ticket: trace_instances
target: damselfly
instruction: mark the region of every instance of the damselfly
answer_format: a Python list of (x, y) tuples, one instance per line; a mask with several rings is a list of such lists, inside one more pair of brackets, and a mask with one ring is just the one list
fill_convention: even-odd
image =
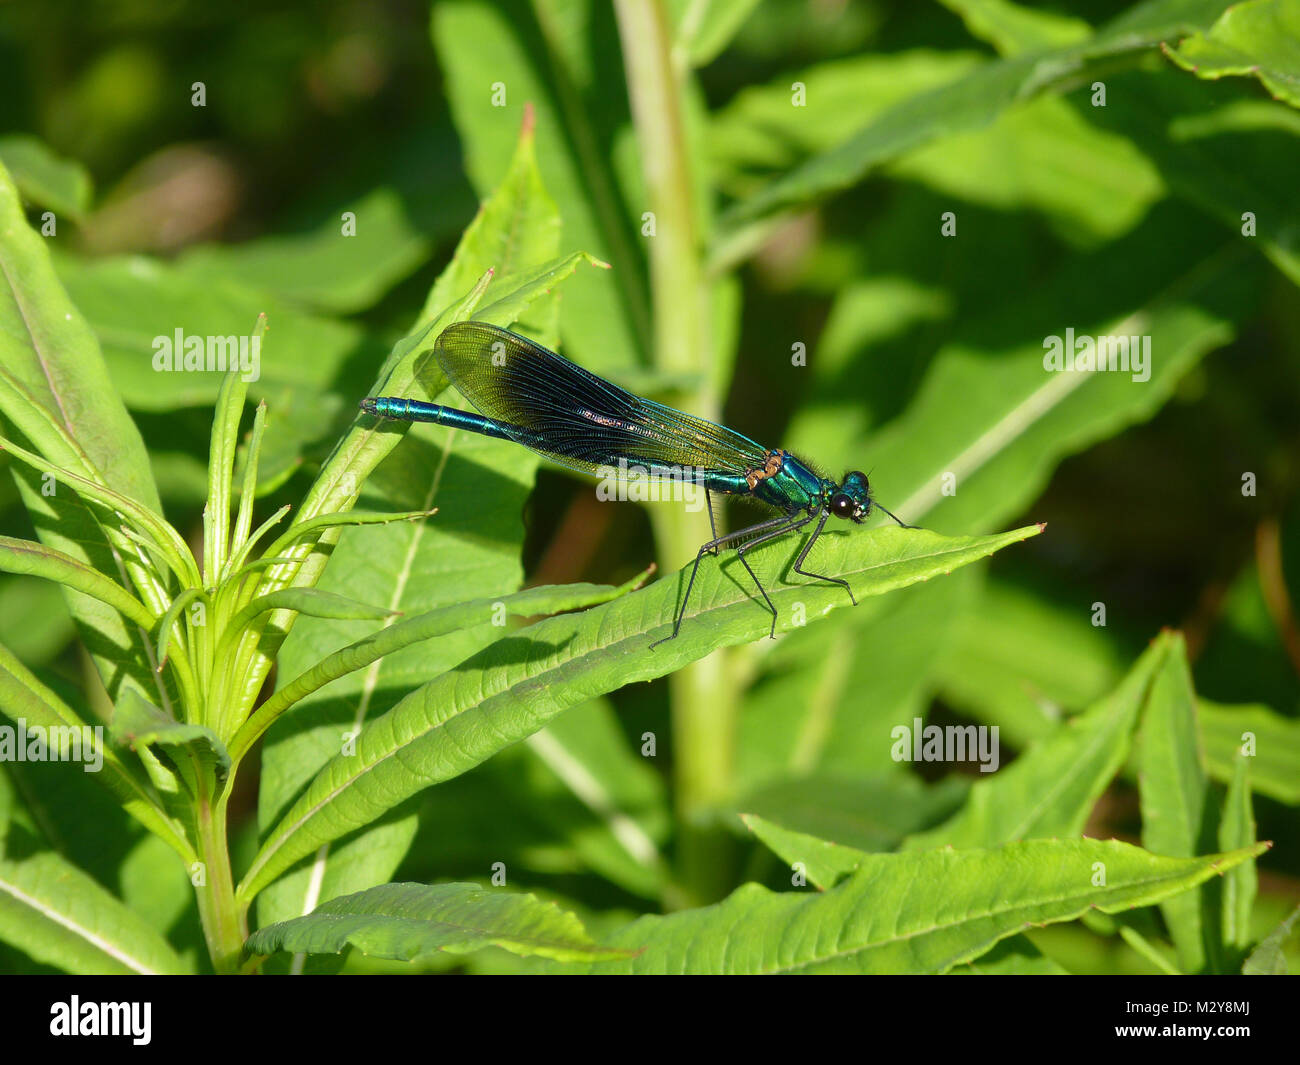
[[(774, 638), (778, 612), (745, 555), (748, 550), (817, 521), (812, 535), (796, 556), (793, 572), (842, 586), (857, 605), (848, 581), (801, 568), (831, 515), (861, 524), (875, 506), (903, 527), (909, 527), (871, 497), (867, 475), (852, 470), (839, 482), (821, 476), (786, 450), (765, 448), (731, 429), (634, 395), (529, 339), (495, 326), (466, 320), (450, 325), (438, 336), (433, 353), (448, 379), (479, 413), (399, 397), (368, 397), (359, 406), (372, 415), (395, 420), (432, 422), (518, 443), (561, 465), (591, 474), (635, 465), (658, 477), (677, 477), (688, 467), (705, 490), (713, 535), (698, 551), (671, 633), (651, 644), (651, 648), (678, 636), (701, 559), (732, 546), (773, 614), (771, 634)], [(782, 512), (777, 517), (718, 536), (710, 493), (751, 497)]]

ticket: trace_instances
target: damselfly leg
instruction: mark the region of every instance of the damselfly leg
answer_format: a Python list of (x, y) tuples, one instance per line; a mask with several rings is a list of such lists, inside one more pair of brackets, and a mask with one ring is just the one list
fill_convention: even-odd
[[(678, 636), (701, 559), (706, 553), (716, 554), (722, 549), (740, 541), (742, 547), (747, 548), (754, 545), (742, 542), (758, 533), (762, 534), (754, 542), (762, 542), (801, 527), (809, 521), (810, 517), (791, 518), (790, 514), (782, 516), (717, 537), (701, 546), (694, 561), (684, 597), (676, 615), (672, 633), (668, 636), (654, 642), (650, 645), (651, 649)], [(776, 611), (761, 584), (748, 563), (741, 554), (742, 563), (755, 581), (774, 615), (773, 633)]]

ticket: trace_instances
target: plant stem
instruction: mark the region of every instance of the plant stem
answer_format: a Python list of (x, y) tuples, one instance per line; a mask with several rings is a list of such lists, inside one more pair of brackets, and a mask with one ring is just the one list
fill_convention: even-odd
[(204, 883), (196, 886), (201, 923), (214, 967), (219, 974), (236, 972), (246, 933), (245, 921), (236, 901), (227, 840), (226, 805), (235, 769), (233, 765), (224, 788), (215, 796), (209, 794), (207, 774), (200, 771), (200, 793), (196, 812), (198, 828), (198, 855), (204, 871)]
[[(670, 22), (662, 0), (616, 0), (616, 10), (632, 112), (655, 229), (648, 243), (653, 303), (655, 364), (668, 373), (698, 374), (702, 381), (711, 381), (708, 299), (686, 139), (682, 75), (673, 65)], [(675, 791), (681, 859), (681, 888), (690, 902), (712, 901), (729, 887), (729, 870), (720, 850), (726, 844), (717, 832), (701, 823), (703, 814), (730, 793), (735, 706), (717, 656), (681, 668), (670, 680), (676, 768)], [(711, 537), (707, 513), (658, 506), (651, 511), (661, 566), (669, 573), (693, 557), (699, 545)], [(683, 404), (706, 417), (717, 418), (716, 399), (706, 384)]]

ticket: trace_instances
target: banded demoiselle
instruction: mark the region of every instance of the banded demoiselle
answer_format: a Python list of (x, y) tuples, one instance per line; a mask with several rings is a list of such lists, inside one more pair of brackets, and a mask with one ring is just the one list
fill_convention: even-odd
[[(815, 531), (796, 556), (793, 572), (842, 586), (857, 605), (848, 581), (801, 568), (831, 515), (862, 524), (875, 506), (903, 527), (909, 527), (871, 497), (867, 475), (852, 470), (837, 484), (785, 450), (766, 448), (728, 428), (635, 395), (603, 379), (528, 338), (489, 324), (464, 321), (449, 325), (437, 338), (433, 352), (444, 374), (479, 413), (399, 397), (369, 397), (360, 402), (361, 410), (382, 418), (418, 422), (432, 422), (518, 443), (561, 465), (590, 474), (636, 464), (654, 476), (678, 477), (684, 467), (696, 470), (695, 481), (704, 485), (713, 538), (699, 548), (671, 634), (651, 644), (651, 648), (678, 636), (701, 558), (732, 546), (773, 614), (771, 637), (775, 637), (778, 612), (745, 555), (745, 551), (817, 521)], [(780, 516), (719, 536), (715, 526), (711, 492), (750, 497), (781, 511)]]

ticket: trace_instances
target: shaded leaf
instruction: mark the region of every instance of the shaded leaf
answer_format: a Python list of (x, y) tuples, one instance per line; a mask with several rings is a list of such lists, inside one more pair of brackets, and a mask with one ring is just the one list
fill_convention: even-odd
[(493, 945), (523, 956), (534, 955), (564, 961), (619, 957), (628, 952), (598, 946), (590, 939), (576, 916), (531, 896), (461, 884), (426, 885), (395, 882), (329, 900), (307, 916), (271, 925), (251, 935), (246, 948), (252, 953), (269, 954), (277, 950), (314, 953), (338, 953), (351, 946), (370, 956), (414, 962), (424, 961), (440, 953), (464, 954)]
[(774, 213), (796, 207), (861, 180), (871, 168), (933, 139), (986, 126), (1012, 103), (1067, 84), (1082, 75), (1090, 62), (1144, 49), (1164, 39), (1206, 26), (1222, 10), (1223, 4), (1202, 0), (1147, 0), (1118, 17), (1085, 41), (1049, 52), (1039, 52), (989, 62), (948, 85), (905, 99), (836, 147), (817, 156), (731, 209), (720, 222), (720, 243), (734, 241), (740, 228)]
[(430, 251), (427, 239), (407, 220), (400, 197), (392, 189), (380, 188), (344, 208), (354, 216), (355, 230), (351, 235), (343, 233), (344, 220), (337, 214), (310, 231), (298, 234), (266, 236), (238, 245), (207, 245), (185, 249), (178, 263), (183, 275), (219, 282), (234, 279), (242, 284), (321, 311), (346, 315), (373, 306), (391, 287), (425, 261)]
[(1288, 971), (1286, 956), (1282, 946), (1293, 934), (1297, 920), (1300, 916), (1299, 906), (1282, 923), (1260, 942), (1244, 963), (1242, 973), (1246, 975), (1286, 975)]
[(149, 922), (133, 913), (82, 871), (48, 851), (17, 862), (0, 861), (0, 938), (16, 946), (36, 960), (75, 974), (179, 974), (188, 968)]
[[(1251, 860), (1243, 863), (1226, 873), (1222, 885), (1222, 941), (1227, 948), (1244, 951), (1251, 944), (1250, 921), (1258, 886), (1258, 878), (1255, 862)], [(1252, 760), (1239, 755), (1235, 762), (1235, 771), (1224, 801), (1218, 831), (1218, 847), (1223, 850), (1235, 849), (1252, 846), (1256, 841), (1255, 823), (1250, 798), (1249, 769)]]
[[(20, 720), (47, 728), (83, 729), (86, 725), (56, 694), (43, 684), (4, 646), (0, 644), (0, 712), (16, 723)], [(164, 839), (187, 861), (193, 860), (193, 850), (180, 824), (165, 813), (140, 776), (122, 763), (115, 751), (103, 745), (95, 734), (95, 758), (103, 758), (101, 770), (90, 775), (110, 790), (128, 813), (152, 832)]]
[(969, 789), (966, 781), (953, 775), (929, 785), (916, 776), (905, 772), (851, 775), (842, 769), (836, 772), (821, 770), (804, 777), (774, 780), (742, 796), (736, 807), (792, 830), (867, 852), (894, 850), (907, 835), (926, 829), (954, 813)]
[(706, 66), (722, 52), (757, 5), (758, 0), (693, 0), (685, 6), (677, 26), (673, 52), (684, 51), (693, 66)]
[(34, 137), (23, 135), (0, 136), (0, 161), (8, 170), (18, 190), (27, 201), (50, 209), (78, 221), (89, 208), (92, 194), (91, 176), (80, 163), (59, 157), (45, 143)]
[(181, 754), (214, 767), (219, 777), (224, 777), (230, 768), (230, 758), (222, 742), (212, 730), (202, 725), (179, 722), (132, 692), (123, 697), (115, 709), (111, 728), (114, 739), (133, 748), (156, 746), (167, 748), (178, 763), (182, 762)]
[(1092, 35), (1092, 27), (1081, 19), (1002, 0), (941, 0), (942, 4), (959, 15), (972, 35), (994, 46), (1000, 54), (1011, 55), (1026, 51), (1063, 47), (1079, 43)]
[(1069, 970), (1041, 952), (1026, 935), (1018, 935), (1002, 940), (983, 956), (963, 966), (955, 967), (949, 971), (957, 976), (962, 974), (999, 976), (1010, 975), (1025, 976), (1070, 975)]
[(1251, 751), (1249, 781), (1252, 790), (1291, 805), (1300, 804), (1300, 721), (1284, 717), (1268, 707), (1253, 705), (1230, 706), (1198, 698), (1198, 721), (1210, 774), (1220, 781), (1231, 782), (1235, 777), (1237, 756), (1244, 743), (1249, 743)]
[[(1212, 851), (1218, 814), (1208, 785), (1197, 727), (1195, 699), (1181, 635), (1172, 634), (1164, 638), (1169, 648), (1152, 682), (1142, 714), (1139, 783), (1143, 843), (1151, 852), (1183, 858)], [(1217, 964), (1220, 927), (1208, 925), (1208, 900), (1196, 891), (1162, 902), (1162, 911), (1179, 955), (1182, 971), (1192, 973)]]
[[(1153, 675), (1167, 655), (1166, 641), (1157, 641), (1143, 656), (1114, 693), (1053, 732), (1049, 738), (1034, 745), (1007, 768), (975, 782), (965, 805), (953, 818), (931, 830), (911, 836), (904, 844), (906, 849), (923, 849), (947, 845), (957, 847), (987, 847), (1019, 839), (1075, 836), (1081, 833), (1094, 805), (1126, 760), (1134, 727)], [(976, 726), (949, 726), (972, 731)]]

